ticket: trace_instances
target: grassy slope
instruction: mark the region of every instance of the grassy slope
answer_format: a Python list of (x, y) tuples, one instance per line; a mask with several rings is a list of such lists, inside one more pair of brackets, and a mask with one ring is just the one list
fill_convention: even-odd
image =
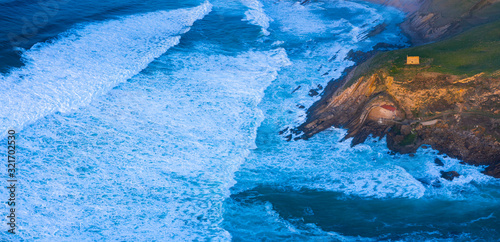
[(397, 51), (388, 55), (396, 58), (394, 64), (399, 67), (403, 65), (407, 55), (417, 55), (424, 59), (421, 61), (431, 66), (427, 71), (432, 71), (458, 75), (466, 75), (471, 76), (483, 72), (490, 74), (500, 69), (500, 20), (492, 23), (472, 29), (451, 39), (435, 43)]
[[(500, 20), (471, 29), (450, 39), (438, 42), (410, 48), (381, 53), (370, 60), (360, 65), (357, 69), (352, 82), (360, 76), (370, 74), (381, 68), (391, 69), (391, 73), (397, 75), (402, 71), (406, 71), (410, 68), (447, 74), (472, 76), (479, 73), (484, 72), (490, 75), (500, 70)], [(407, 55), (416, 56), (421, 56), (421, 66), (410, 67), (405, 65)]]

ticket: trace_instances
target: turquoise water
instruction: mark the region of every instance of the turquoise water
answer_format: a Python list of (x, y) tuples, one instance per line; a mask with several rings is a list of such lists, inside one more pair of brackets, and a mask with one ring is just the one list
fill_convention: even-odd
[[(407, 41), (397, 26), (405, 16), (396, 9), (352, 1), (324, 1), (303, 5), (290, 1), (98, 1), (78, 2), (60, 0), (47, 13), (45, 2), (0, 1), (0, 11), (4, 17), (0, 38), (1, 102), (0, 132), (15, 128), (18, 134), (18, 235), (9, 235), (5, 222), (0, 237), (7, 241), (376, 241), (494, 241), (499, 238), (500, 182), (480, 173), (484, 167), (473, 167), (422, 146), (415, 156), (389, 154), (385, 140), (372, 139), (351, 149), (349, 141), (340, 142), (346, 130), (331, 128), (309, 140), (288, 141), (278, 131), (295, 127), (304, 121), (307, 108), (320, 98), (310, 94), (311, 89), (321, 92), (328, 82), (341, 76), (343, 70), (355, 63), (345, 58), (351, 50), (370, 51), (378, 42), (407, 47)], [(39, 22), (34, 35), (23, 33), (23, 21), (40, 15), (44, 10), (48, 20)], [(452, 181), (440, 179), (440, 171), (456, 171), (462, 175)], [(370, 30), (383, 22), (388, 25), (380, 35), (368, 37)], [(23, 41), (13, 41), (9, 36), (21, 36)], [(5, 204), (0, 212), (6, 217), (8, 208)], [(443, 167), (434, 163), (436, 157), (443, 161)], [(0, 194), (5, 199), (8, 195), (4, 188)], [(6, 178), (5, 168), (0, 174)]]

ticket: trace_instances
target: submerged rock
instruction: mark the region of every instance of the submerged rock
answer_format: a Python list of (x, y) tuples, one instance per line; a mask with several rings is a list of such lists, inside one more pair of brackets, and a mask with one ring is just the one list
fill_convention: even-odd
[(440, 171), (441, 175), (441, 177), (447, 180), (451, 181), (455, 178), (461, 177), (460, 176), (460, 174), (458, 172), (454, 171), (450, 171), (446, 172), (444, 171)]
[(444, 164), (439, 158), (435, 158), (434, 163), (438, 166), (442, 166), (440, 167), (444, 166)]

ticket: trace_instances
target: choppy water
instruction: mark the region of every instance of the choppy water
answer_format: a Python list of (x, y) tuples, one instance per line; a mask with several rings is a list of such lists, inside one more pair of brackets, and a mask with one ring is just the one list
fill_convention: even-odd
[[(306, 109), (320, 97), (309, 95), (312, 88), (320, 93), (330, 80), (338, 78), (345, 68), (355, 63), (346, 59), (350, 50), (370, 51), (378, 42), (405, 46), (407, 41), (397, 26), (405, 16), (396, 9), (352, 1), (324, 1), (303, 5), (290, 1), (245, 0), (237, 1), (93, 1), (36, 1), (0, 1), (0, 102), (0, 133), (14, 128), (18, 133), (18, 235), (8, 235), (6, 222), (1, 226), (0, 237), (2, 241), (277, 241), (413, 241), (430, 240), (445, 241), (496, 240), (500, 238), (500, 182), (479, 173), (484, 168), (465, 165), (433, 150), (421, 148), (415, 156), (391, 155), (384, 140), (369, 139), (366, 143), (350, 148), (349, 141), (339, 142), (346, 131), (332, 128), (306, 141), (288, 141), (277, 132), (304, 121)], [(441, 171), (458, 171), (462, 176), (450, 182), (439, 177)], [(388, 25), (380, 35), (367, 36), (371, 29), (384, 22)], [(5, 201), (9, 193), (2, 188), (0, 195)], [(8, 205), (1, 208), (2, 218), (7, 215)], [(440, 158), (445, 166), (435, 165), (434, 158)], [(6, 178), (6, 169), (1, 169), (1, 176)]]

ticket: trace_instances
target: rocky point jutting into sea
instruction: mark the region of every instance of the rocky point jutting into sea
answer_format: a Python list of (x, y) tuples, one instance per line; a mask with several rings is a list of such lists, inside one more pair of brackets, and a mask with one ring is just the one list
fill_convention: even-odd
[[(390, 5), (407, 12), (407, 18), (401, 25), (402, 29), (410, 38), (414, 46), (409, 48), (380, 53), (351, 53), (351, 59), (360, 60), (357, 67), (347, 69), (342, 77), (329, 83), (321, 99), (309, 109), (306, 122), (297, 128), (295, 132), (305, 139), (332, 126), (348, 128), (347, 138), (353, 137), (352, 146), (361, 143), (370, 135), (377, 137), (386, 136), (388, 147), (392, 150), (403, 153), (412, 153), (423, 145), (429, 145), (443, 153), (473, 165), (488, 165), (483, 173), (500, 178), (500, 45), (498, 41), (500, 34), (500, 15), (496, 14), (500, 9), (499, 0), (453, 1), (372, 0), (368, 1)], [(420, 65), (407, 65), (407, 56), (420, 56)]]

